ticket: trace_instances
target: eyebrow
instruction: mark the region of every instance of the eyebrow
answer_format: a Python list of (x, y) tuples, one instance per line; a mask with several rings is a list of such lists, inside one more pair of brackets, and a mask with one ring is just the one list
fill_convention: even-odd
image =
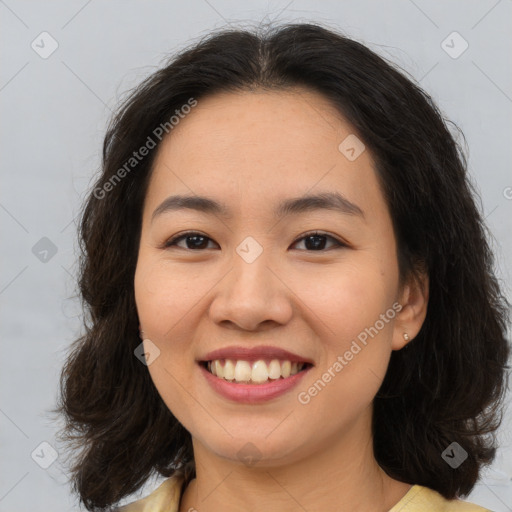
[[(309, 195), (287, 199), (278, 205), (274, 212), (275, 217), (280, 218), (289, 215), (295, 214), (295, 215), (322, 209), (335, 211), (347, 215), (353, 215), (364, 218), (364, 213), (360, 207), (350, 201), (338, 192), (325, 192), (320, 194)], [(165, 199), (154, 211), (152, 215), (151, 222), (158, 216), (167, 212), (188, 209), (212, 215), (217, 215), (227, 219), (232, 218), (232, 214), (227, 206), (209, 197), (201, 196), (173, 195)]]

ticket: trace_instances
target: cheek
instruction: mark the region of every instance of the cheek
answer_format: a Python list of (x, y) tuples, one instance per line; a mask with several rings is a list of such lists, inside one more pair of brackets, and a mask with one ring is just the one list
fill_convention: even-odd
[(189, 315), (193, 314), (193, 307), (197, 302), (202, 291), (201, 281), (191, 279), (165, 261), (151, 258), (151, 255), (142, 253), (139, 257), (134, 280), (135, 299), (139, 319), (145, 333), (144, 350), (158, 354), (147, 367), (154, 385), (167, 406), (180, 421), (186, 420), (186, 412), (189, 405), (184, 387), (195, 363), (192, 351), (191, 337), (187, 324), (191, 324)]
[(194, 365), (193, 344), (193, 333), (190, 326), (194, 325), (193, 315), (197, 306), (209, 287), (199, 279), (192, 279), (165, 261), (152, 260), (141, 255), (137, 266), (134, 283), (136, 304), (139, 319), (144, 331), (145, 338), (151, 340), (153, 349), (159, 356), (147, 367), (156, 386), (169, 408), (179, 408), (181, 399), (179, 383), (184, 382)]
[(184, 328), (183, 321), (186, 321), (187, 315), (193, 314), (193, 310), (206, 296), (214, 282), (211, 273), (206, 272), (198, 273), (189, 269), (185, 271), (183, 266), (160, 259), (140, 256), (135, 275), (135, 298), (140, 321), (147, 333), (151, 333), (155, 339), (164, 339), (174, 331), (178, 332)]
[(386, 372), (391, 352), (391, 339), (396, 313), (392, 307), (396, 291), (392, 268), (383, 273), (382, 261), (371, 256), (363, 257), (360, 253), (353, 263), (344, 263), (343, 270), (337, 269), (329, 277), (309, 274), (302, 299), (316, 315), (311, 317), (318, 327), (317, 333), (321, 338), (323, 349), (318, 370), (301, 389), (303, 402), (309, 401), (312, 414), (334, 414), (350, 415), (365, 408), (370, 404), (379, 388)]
[(377, 280), (381, 272), (372, 272), (366, 266), (364, 272), (356, 269), (332, 276), (327, 287), (322, 282), (312, 280), (307, 296), (303, 299), (317, 315), (315, 322), (322, 347), (321, 359), (317, 368), (298, 390), (297, 399), (311, 417), (330, 418), (325, 423), (327, 429), (334, 435), (339, 426), (351, 422), (371, 404), (381, 384), (387, 369), (391, 352), (391, 335), (395, 313), (392, 307), (393, 296), (385, 283)]
[[(393, 275), (384, 275), (379, 264), (368, 258), (354, 257), (353, 262), (346, 262), (331, 271), (327, 272), (321, 270), (305, 273), (299, 278), (302, 283), (300, 295), (300, 300), (312, 310), (325, 328), (326, 337), (333, 348), (340, 349), (368, 327), (372, 326), (387, 309), (391, 307), (395, 294), (395, 289), (389, 279)], [(387, 323), (386, 328), (381, 330), (387, 331)]]

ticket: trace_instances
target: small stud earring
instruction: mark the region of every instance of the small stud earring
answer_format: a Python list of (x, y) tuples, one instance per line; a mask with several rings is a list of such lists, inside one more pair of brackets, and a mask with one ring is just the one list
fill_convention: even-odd
[(409, 341), (409, 339), (410, 339), (408, 334), (406, 332), (405, 334), (404, 332), (403, 337), (405, 341)]

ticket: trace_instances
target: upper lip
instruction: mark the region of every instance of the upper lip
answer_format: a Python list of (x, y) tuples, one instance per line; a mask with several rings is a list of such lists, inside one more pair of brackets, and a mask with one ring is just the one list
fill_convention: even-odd
[(253, 362), (259, 360), (273, 359), (286, 360), (299, 363), (302, 362), (313, 364), (312, 360), (281, 348), (270, 346), (247, 347), (239, 346), (226, 347), (214, 350), (199, 358), (198, 361), (210, 361), (220, 359), (243, 360)]

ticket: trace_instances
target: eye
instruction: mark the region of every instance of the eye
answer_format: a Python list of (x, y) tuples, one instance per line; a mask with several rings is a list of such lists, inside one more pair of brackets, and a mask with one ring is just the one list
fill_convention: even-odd
[[(170, 239), (164, 244), (163, 248), (169, 248), (175, 246), (187, 250), (192, 250), (196, 251), (208, 248), (208, 241), (215, 243), (212, 239), (198, 232), (189, 231)], [(297, 244), (302, 241), (306, 241), (305, 246), (307, 251), (321, 251), (325, 249), (327, 241), (330, 240), (332, 244), (334, 241), (334, 247), (347, 247), (347, 245), (336, 238), (325, 233), (316, 231), (307, 233), (293, 243), (292, 246)], [(179, 244), (184, 240), (185, 246)]]
[[(208, 240), (214, 241), (207, 236), (197, 232), (190, 231), (183, 234), (177, 236), (169, 240), (164, 244), (164, 248), (175, 246), (188, 250), (200, 250), (206, 248), (208, 244)], [(185, 247), (178, 245), (178, 243), (183, 240), (185, 241)]]
[(334, 241), (334, 247), (347, 247), (347, 245), (336, 238), (332, 236), (322, 232), (314, 231), (304, 235), (299, 239), (295, 241), (293, 245), (304, 240), (306, 248), (315, 251), (321, 251), (325, 248), (326, 244), (326, 240)]

